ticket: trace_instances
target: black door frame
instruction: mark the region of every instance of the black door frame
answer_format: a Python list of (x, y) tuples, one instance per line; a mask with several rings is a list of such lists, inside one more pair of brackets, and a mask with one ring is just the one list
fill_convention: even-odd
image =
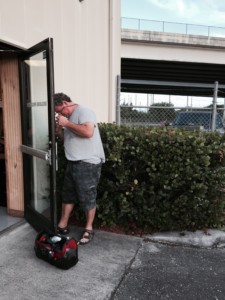
[(26, 146), (28, 145), (26, 125), (27, 125), (26, 100), (27, 94), (29, 93), (27, 84), (26, 83), (26, 73), (24, 60), (37, 53), (45, 50), (47, 65), (47, 91), (49, 107), (48, 108), (49, 141), (50, 165), (50, 220), (49, 220), (35, 210), (30, 205), (30, 188), (29, 184), (30, 178), (30, 157), (28, 153), (23, 153), (24, 185), (24, 214), (25, 218), (37, 231), (46, 230), (55, 233), (57, 228), (57, 214), (56, 191), (56, 168), (57, 160), (55, 132), (54, 109), (53, 101), (54, 89), (54, 76), (53, 53), (53, 38), (48, 38), (43, 41), (19, 54), (20, 89), (21, 105), (22, 129), (22, 144)]

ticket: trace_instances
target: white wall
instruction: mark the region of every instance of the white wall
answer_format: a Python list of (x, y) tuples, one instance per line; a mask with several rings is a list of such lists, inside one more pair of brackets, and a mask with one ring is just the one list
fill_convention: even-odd
[(120, 0), (83, 0), (82, 2), (76, 0), (0, 0), (0, 40), (5, 41), (24, 48), (28, 48), (48, 37), (53, 37), (54, 49), (55, 87), (55, 92), (63, 92), (67, 94), (76, 102), (93, 108), (97, 115), (98, 121), (105, 122), (111, 122), (115, 120), (116, 84), (116, 77), (120, 72), (120, 47), (121, 43), (120, 28)]

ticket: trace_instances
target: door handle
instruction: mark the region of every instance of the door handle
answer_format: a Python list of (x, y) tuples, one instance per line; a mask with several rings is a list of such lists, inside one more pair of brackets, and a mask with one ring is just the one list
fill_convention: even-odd
[(20, 145), (20, 149), (23, 153), (33, 156), (37, 157), (41, 159), (49, 161), (49, 156), (51, 159), (51, 154), (49, 153), (50, 149), (48, 152), (41, 150), (36, 149), (28, 146), (22, 145)]

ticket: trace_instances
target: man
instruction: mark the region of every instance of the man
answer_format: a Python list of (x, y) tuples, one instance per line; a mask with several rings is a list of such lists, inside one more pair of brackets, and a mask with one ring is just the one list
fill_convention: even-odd
[(56, 133), (60, 138), (64, 140), (64, 147), (65, 155), (68, 161), (64, 179), (62, 213), (58, 226), (58, 234), (68, 234), (69, 230), (68, 223), (70, 215), (74, 207), (75, 202), (79, 202), (86, 215), (86, 224), (84, 232), (79, 242), (81, 245), (89, 243), (93, 238), (94, 234), (93, 229), (93, 223), (96, 211), (96, 203), (97, 187), (101, 172), (102, 163), (105, 162), (105, 157), (101, 139), (95, 115), (91, 110), (83, 106), (73, 103), (69, 97), (61, 92), (54, 95), (54, 101), (56, 116)]

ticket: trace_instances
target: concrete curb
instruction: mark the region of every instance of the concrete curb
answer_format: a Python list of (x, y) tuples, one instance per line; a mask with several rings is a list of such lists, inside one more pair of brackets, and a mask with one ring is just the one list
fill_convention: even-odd
[(146, 235), (144, 238), (145, 241), (157, 242), (161, 243), (179, 245), (195, 247), (200, 248), (225, 248), (225, 232), (223, 231), (218, 230), (214, 229), (210, 229), (205, 232), (199, 230), (194, 232), (185, 231), (179, 232), (168, 232), (156, 233), (152, 235)]

